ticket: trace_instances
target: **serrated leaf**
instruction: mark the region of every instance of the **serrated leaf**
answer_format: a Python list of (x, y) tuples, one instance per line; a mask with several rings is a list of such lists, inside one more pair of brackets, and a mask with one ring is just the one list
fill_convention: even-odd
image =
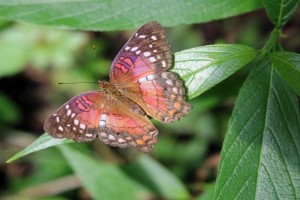
[(270, 57), (273, 65), (279, 73), (284, 80), (288, 83), (290, 87), (294, 89), (297, 94), (300, 95), (300, 55), (295, 53), (287, 52), (275, 52), (270, 55)]
[(241, 45), (231, 44), (226, 45), (224, 44), (219, 44), (215, 45), (211, 45), (203, 46), (182, 51), (175, 54), (175, 63), (174, 67), (171, 71), (179, 74), (181, 78), (185, 81), (185, 85), (188, 89), (188, 95), (190, 99), (195, 97), (201, 94), (214, 86), (218, 83), (225, 79), (243, 67), (248, 63), (256, 56), (257, 52), (253, 49), (249, 47)]
[(18, 159), (31, 153), (44, 149), (61, 144), (74, 142), (73, 141), (66, 139), (56, 139), (46, 133), (42, 135), (31, 144), (21, 151), (16, 154), (6, 161), (6, 163), (8, 163)]
[(147, 155), (143, 155), (138, 158), (135, 162), (129, 164), (124, 168), (130, 173), (135, 173), (131, 175), (142, 182), (149, 187), (153, 189), (156, 193), (160, 194), (163, 199), (190, 199), (189, 194), (187, 190), (184, 186), (182, 182), (181, 182), (169, 171), (165, 168), (158, 162)]
[(128, 200), (137, 199), (142, 199), (143, 196), (148, 196), (149, 194), (148, 190), (130, 178), (125, 174), (115, 165), (109, 163), (101, 162), (97, 161), (93, 158), (88, 157), (87, 155), (67, 145), (60, 145), (59, 148), (65, 157), (84, 186), (91, 195), (93, 199), (100, 199), (98, 200), (107, 199), (130, 199)]
[(271, 66), (270, 60), (265, 59), (255, 64), (256, 66), (250, 74), (240, 92), (231, 118), (221, 154), (221, 158), (214, 199), (300, 199), (300, 180), (299, 176), (300, 172), (300, 121), (299, 106), (296, 95), (285, 83)]
[(171, 26), (199, 22), (205, 22), (217, 19), (220, 19), (240, 14), (258, 9), (262, 6), (260, 0), (249, 0), (241, 2), (238, 0), (233, 0), (221, 1), (217, 0), (203, 1), (194, 0), (186, 1), (179, 1), (167, 0), (163, 1), (157, 0), (146, 1), (142, 0), (113, 0), (109, 1), (105, 0), (91, 1), (65, 0), (58, 1), (54, 0), (43, 1), (37, 0), (25, 0), (21, 1), (15, 0), (0, 0), (0, 17), (5, 19), (31, 23), (49, 25), (70, 28), (76, 28), (84, 30), (120, 30), (132, 28), (136, 28), (150, 21), (157, 20), (164, 25)]
[(280, 28), (281, 27), (288, 22), (295, 12), (299, 4), (299, 0), (264, 0), (262, 1), (267, 11), (267, 13), (270, 19), (276, 27)]

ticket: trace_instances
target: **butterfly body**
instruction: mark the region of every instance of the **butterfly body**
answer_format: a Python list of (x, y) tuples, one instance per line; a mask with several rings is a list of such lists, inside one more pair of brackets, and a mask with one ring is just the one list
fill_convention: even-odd
[(165, 123), (176, 121), (189, 113), (191, 106), (185, 101), (184, 96), (185, 92), (181, 82), (174, 73), (166, 71), (172, 66), (172, 53), (166, 38), (166, 34), (163, 28), (156, 22), (150, 22), (139, 29), (129, 40), (118, 54), (113, 62), (110, 73), (110, 82), (100, 81), (98, 83), (100, 90), (86, 92), (74, 97), (62, 106), (53, 114), (47, 119), (44, 125), (44, 130), (55, 138), (68, 138), (80, 142), (93, 140), (97, 135), (104, 142), (112, 146), (123, 147), (135, 146), (145, 152), (151, 151), (153, 145), (157, 140), (158, 131), (147, 117), (147, 115)]

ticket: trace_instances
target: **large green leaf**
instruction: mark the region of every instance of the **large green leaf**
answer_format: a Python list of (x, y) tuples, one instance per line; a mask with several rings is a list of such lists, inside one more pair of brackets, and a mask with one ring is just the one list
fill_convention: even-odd
[(110, 163), (102, 162), (97, 161), (89, 157), (85, 154), (67, 145), (60, 145), (59, 148), (72, 167), (75, 173), (78, 177), (84, 186), (93, 198), (101, 200), (104, 199), (142, 199), (143, 196), (149, 196), (149, 191), (141, 185), (131, 179), (125, 174), (115, 165)]
[(188, 90), (188, 95), (191, 99), (201, 94), (217, 84), (231, 75), (243, 67), (255, 57), (257, 52), (253, 49), (249, 47), (241, 45), (231, 44), (218, 44), (216, 45), (211, 45), (203, 46), (182, 51), (175, 54), (175, 63), (174, 67), (171, 71), (178, 73), (181, 78), (185, 80), (185, 85)]
[(0, 17), (5, 19), (38, 24), (50, 25), (71, 28), (77, 28), (87, 30), (119, 30), (131, 28), (136, 28), (149, 21), (158, 20), (163, 24), (169, 26), (199, 22), (205, 22), (237, 15), (258, 9), (262, 6), (260, 0), (250, 0), (244, 1), (236, 0), (218, 1), (220, 0), (200, 1), (197, 0), (183, 1), (163, 0), (165, 1), (155, 0), (148, 1), (142, 0), (103, 0), (93, 1), (63, 0), (59, 1), (53, 0), (44, 1), (36, 0), (25, 0), (21, 1), (15, 0), (0, 0)]
[(270, 60), (265, 59), (259, 62), (253, 64), (257, 65), (252, 71), (241, 90), (239, 95), (231, 118), (221, 154), (221, 158), (214, 199), (300, 199), (300, 180), (299, 176), (300, 172), (300, 125), (299, 106), (296, 95), (285, 83), (271, 66)]
[(271, 54), (271, 58), (273, 65), (277, 70), (280, 74), (283, 79), (296, 91), (299, 96), (300, 94), (300, 55), (295, 53), (287, 52), (276, 52)]
[(279, 28), (288, 22), (295, 12), (299, 4), (299, 0), (264, 0), (262, 1), (267, 11), (269, 17), (275, 26)]
[(132, 174), (130, 175), (142, 182), (165, 199), (189, 199), (189, 194), (187, 190), (184, 186), (170, 171), (165, 168), (158, 162), (147, 155), (141, 156), (135, 161), (126, 166), (125, 170)]

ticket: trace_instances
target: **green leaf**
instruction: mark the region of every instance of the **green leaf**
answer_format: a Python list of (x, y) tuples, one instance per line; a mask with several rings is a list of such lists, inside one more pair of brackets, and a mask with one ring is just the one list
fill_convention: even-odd
[(285, 83), (271, 66), (270, 60), (265, 59), (259, 62), (254, 63), (255, 67), (250, 74), (240, 92), (231, 118), (221, 154), (221, 158), (214, 199), (256, 199), (300, 199), (300, 181), (299, 177), (300, 171), (300, 121), (299, 106), (296, 95)]
[(267, 11), (267, 13), (272, 22), (275, 26), (279, 28), (281, 27), (289, 21), (295, 12), (299, 4), (299, 0), (264, 0), (262, 1)]
[(182, 51), (175, 54), (175, 63), (174, 67), (171, 71), (179, 74), (181, 78), (185, 80), (185, 85), (188, 89), (188, 95), (190, 99), (195, 97), (201, 94), (214, 86), (231, 75), (244, 66), (249, 62), (256, 56), (257, 52), (253, 49), (249, 47), (240, 45), (232, 44), (224, 45), (226, 44), (219, 44), (215, 45), (203, 46)]
[(162, 24), (170, 26), (199, 22), (205, 22), (237, 15), (255, 10), (262, 7), (260, 0), (249, 0), (241, 2), (238, 0), (233, 0), (221, 1), (217, 0), (203, 1), (194, 0), (186, 1), (179, 1), (167, 0), (163, 1), (157, 0), (146, 1), (142, 0), (108, 0), (88, 1), (66, 0), (57, 1), (55, 0), (42, 1), (38, 0), (25, 0), (21, 1), (15, 0), (0, 0), (0, 18), (30, 23), (40, 24), (71, 28), (77, 28), (87, 30), (120, 30), (132, 28), (136, 28), (147, 22), (155, 20), (159, 20)]
[(138, 158), (134, 163), (132, 163), (125, 167), (126, 171), (141, 182), (144, 182), (144, 184), (153, 189), (157, 193), (161, 195), (165, 199), (190, 199), (189, 194), (187, 190), (184, 186), (182, 182), (181, 182), (169, 171), (156, 161), (149, 156), (143, 155)]
[(65, 157), (84, 186), (93, 198), (91, 199), (130, 199), (142, 199), (141, 197), (149, 195), (149, 191), (136, 182), (130, 178), (125, 174), (115, 165), (109, 163), (96, 161), (94, 158), (90, 158), (85, 154), (73, 148), (68, 145), (60, 145), (59, 148)]
[(290, 87), (294, 89), (297, 94), (300, 95), (300, 55), (295, 53), (287, 52), (276, 52), (271, 54), (271, 58), (273, 65), (279, 73), (284, 80), (288, 83)]
[(6, 163), (8, 163), (18, 159), (31, 153), (44, 149), (48, 148), (52, 146), (55, 146), (60, 144), (69, 143), (73, 142), (73, 141), (66, 139), (56, 139), (46, 133), (42, 135), (30, 145), (28, 146), (24, 149), (16, 154), (6, 161)]

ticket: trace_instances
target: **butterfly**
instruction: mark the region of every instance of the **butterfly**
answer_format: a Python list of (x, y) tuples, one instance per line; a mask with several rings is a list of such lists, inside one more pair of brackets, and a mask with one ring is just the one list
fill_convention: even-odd
[(153, 146), (157, 141), (158, 130), (154, 126), (148, 118), (147, 115), (159, 121), (166, 123), (177, 121), (182, 117), (187, 115), (191, 109), (191, 105), (185, 101), (185, 91), (182, 83), (173, 72), (166, 71), (172, 66), (173, 56), (170, 46), (166, 38), (166, 33), (163, 27), (157, 22), (153, 21), (142, 26), (128, 41), (117, 55), (112, 64), (110, 71), (110, 82), (102, 81), (98, 81), (100, 90), (89, 91), (76, 96), (64, 104), (47, 119), (44, 125), (44, 131), (55, 138), (67, 138), (79, 142), (89, 141), (93, 140), (98, 136), (103, 142), (112, 146), (124, 148), (134, 146), (145, 152), (151, 151)]

